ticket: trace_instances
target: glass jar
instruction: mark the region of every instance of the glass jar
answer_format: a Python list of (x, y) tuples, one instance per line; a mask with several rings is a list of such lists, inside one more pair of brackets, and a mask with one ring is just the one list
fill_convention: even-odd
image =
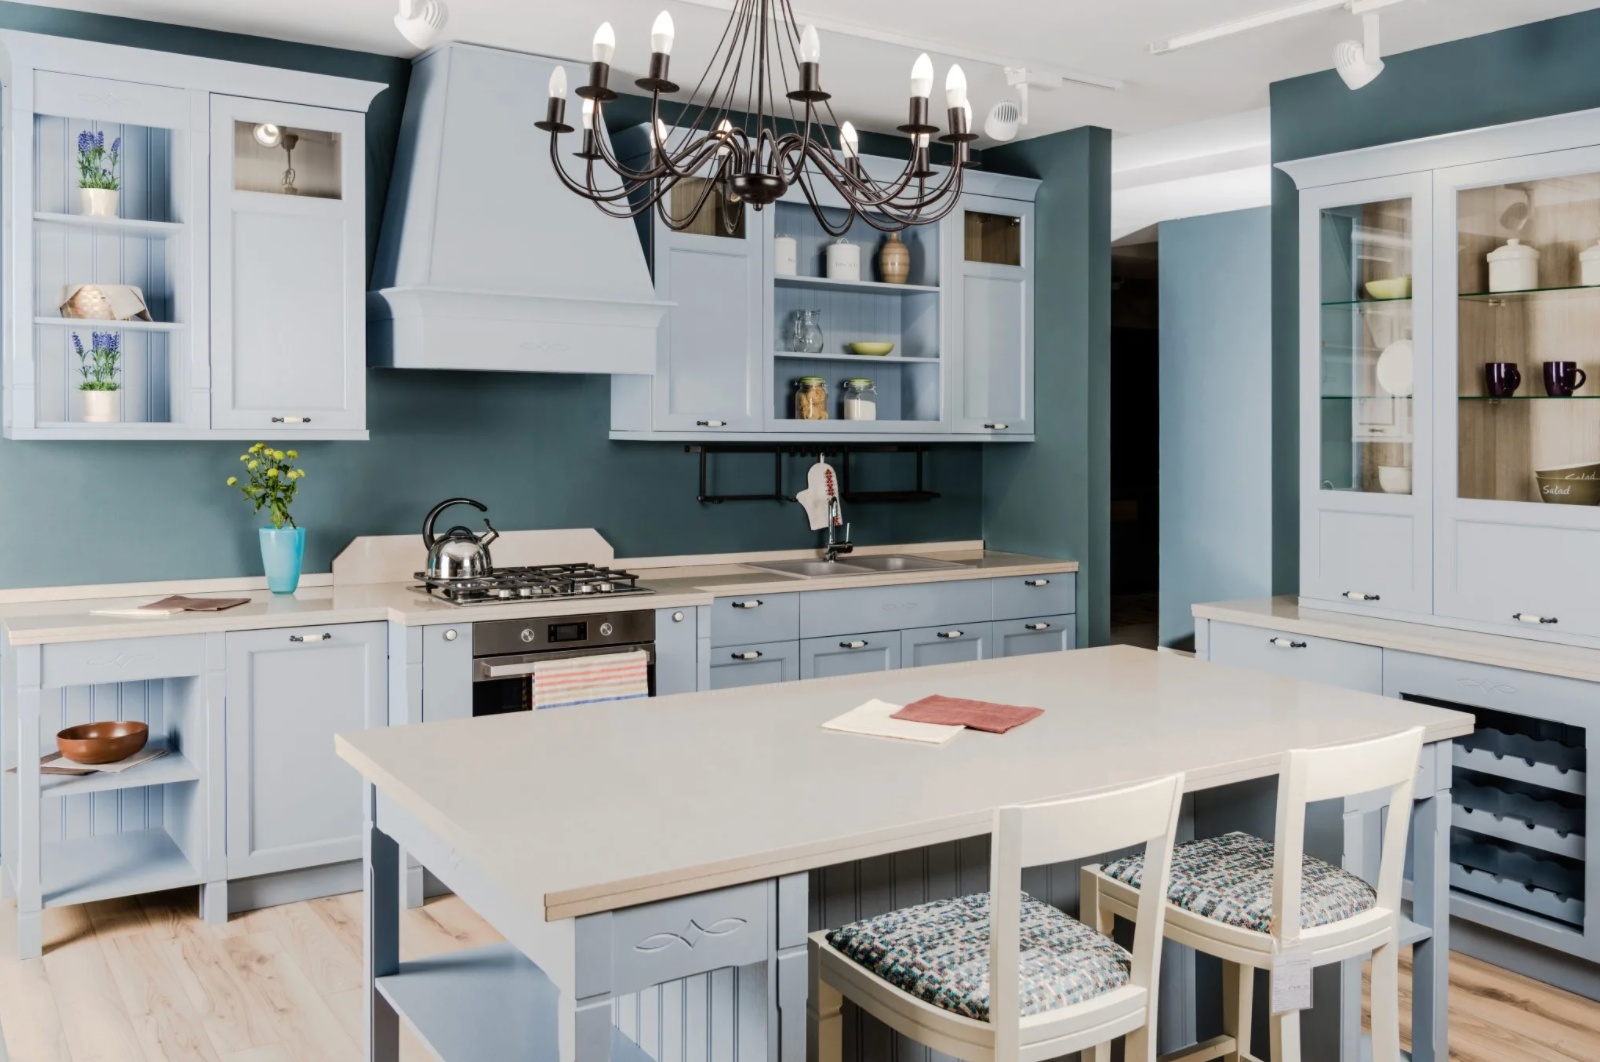
[(805, 353), (821, 353), (823, 349), (824, 339), (820, 324), (820, 310), (796, 310), (794, 315), (789, 336), (789, 348), (792, 352)]
[(823, 377), (807, 376), (799, 378), (796, 385), (795, 406), (795, 418), (803, 420), (829, 420), (827, 383)]
[(843, 381), (843, 419), (849, 421), (873, 421), (877, 419), (876, 410), (877, 396), (873, 380), (868, 378), (852, 378)]

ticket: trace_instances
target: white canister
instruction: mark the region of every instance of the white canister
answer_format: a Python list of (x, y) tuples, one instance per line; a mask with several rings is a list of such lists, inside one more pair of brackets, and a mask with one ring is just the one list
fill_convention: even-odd
[(1581, 269), (1581, 285), (1586, 286), (1600, 286), (1600, 242), (1590, 248), (1579, 254)]
[(774, 239), (774, 273), (778, 276), (791, 277), (797, 275), (797, 242), (794, 237), (780, 234)]
[(115, 423), (120, 421), (120, 390), (81, 390), (84, 411), (83, 420), (88, 423)]
[(119, 194), (116, 189), (80, 188), (80, 213), (87, 216), (116, 217)]
[(828, 279), (852, 281), (860, 281), (860, 247), (842, 237), (827, 247), (826, 258), (826, 270)]
[(1521, 243), (1520, 239), (1512, 238), (1503, 246), (1488, 254), (1489, 288), (1490, 292), (1502, 292), (1534, 289), (1538, 287), (1538, 265), (1540, 253), (1536, 248)]

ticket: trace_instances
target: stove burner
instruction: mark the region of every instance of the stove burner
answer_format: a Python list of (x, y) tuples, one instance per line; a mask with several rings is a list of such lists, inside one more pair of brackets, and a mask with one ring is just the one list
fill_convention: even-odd
[(500, 568), (494, 569), (487, 577), (456, 580), (428, 580), (424, 573), (416, 573), (421, 583), (415, 590), (460, 605), (488, 604), (521, 599), (546, 599), (622, 593), (653, 593), (650, 589), (637, 586), (639, 576), (629, 572), (585, 563), (579, 564)]

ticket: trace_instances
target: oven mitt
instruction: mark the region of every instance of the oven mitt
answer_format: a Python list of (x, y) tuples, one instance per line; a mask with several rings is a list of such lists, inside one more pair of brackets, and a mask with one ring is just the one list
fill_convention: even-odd
[(806, 512), (810, 529), (815, 531), (827, 529), (828, 523), (829, 482), (833, 475), (831, 467), (824, 461), (819, 460), (809, 468), (807, 479), (808, 487), (797, 494), (796, 501), (800, 503)]

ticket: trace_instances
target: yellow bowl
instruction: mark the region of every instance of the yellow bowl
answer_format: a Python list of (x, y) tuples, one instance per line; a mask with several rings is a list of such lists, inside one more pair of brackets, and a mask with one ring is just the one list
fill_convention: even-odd
[(893, 342), (864, 342), (853, 342), (849, 344), (850, 351), (855, 355), (872, 356), (885, 356), (892, 352), (895, 346)]
[(1402, 299), (1411, 297), (1412, 279), (1410, 275), (1370, 281), (1365, 284), (1365, 291), (1370, 298), (1377, 300)]

